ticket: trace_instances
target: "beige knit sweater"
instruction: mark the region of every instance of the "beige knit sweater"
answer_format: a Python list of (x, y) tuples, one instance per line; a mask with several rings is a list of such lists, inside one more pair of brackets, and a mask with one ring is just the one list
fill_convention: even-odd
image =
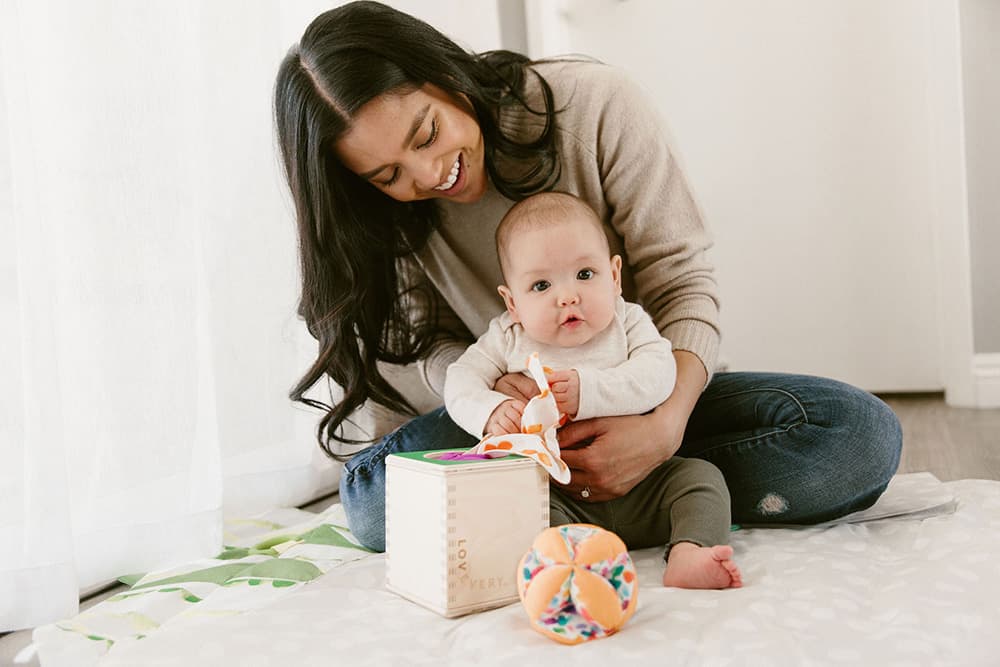
[[(535, 66), (552, 88), (557, 110), (557, 147), (561, 160), (561, 176), (554, 189), (573, 193), (589, 203), (603, 222), (612, 253), (623, 256), (623, 297), (646, 308), (661, 334), (672, 342), (674, 350), (688, 350), (700, 358), (710, 376), (715, 367), (720, 339), (717, 285), (705, 251), (712, 245), (710, 235), (669, 144), (664, 123), (645, 94), (618, 69), (591, 61), (558, 61)], [(494, 230), (512, 203), (490, 186), (480, 200), (473, 204), (442, 203), (444, 221), (417, 258), (416, 270), (424, 272), (436, 289), (444, 312), (476, 339), (486, 331), (491, 319), (505, 309), (495, 287), (503, 282), (494, 246)], [(390, 379), (420, 410), (441, 404), (446, 370), (465, 350), (465, 344), (443, 343), (413, 368), (391, 370)], [(503, 127), (522, 139), (534, 136), (543, 121), (521, 110), (511, 110), (502, 119)], [(533, 108), (544, 108), (537, 80), (529, 75), (527, 95)]]

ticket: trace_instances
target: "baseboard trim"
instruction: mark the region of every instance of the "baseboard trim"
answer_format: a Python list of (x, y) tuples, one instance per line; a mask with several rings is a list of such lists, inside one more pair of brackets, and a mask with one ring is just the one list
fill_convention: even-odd
[(976, 354), (973, 358), (973, 373), (977, 408), (1000, 408), (1000, 352), (991, 354)]

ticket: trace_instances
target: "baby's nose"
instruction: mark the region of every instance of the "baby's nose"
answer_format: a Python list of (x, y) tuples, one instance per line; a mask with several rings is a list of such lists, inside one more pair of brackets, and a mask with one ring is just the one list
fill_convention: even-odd
[(574, 305), (578, 303), (579, 299), (578, 295), (576, 291), (564, 291), (560, 293), (558, 301), (560, 306)]

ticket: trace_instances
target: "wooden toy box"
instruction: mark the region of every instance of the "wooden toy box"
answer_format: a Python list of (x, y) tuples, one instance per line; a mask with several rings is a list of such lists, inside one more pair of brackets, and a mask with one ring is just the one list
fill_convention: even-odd
[(449, 618), (508, 604), (517, 600), (516, 567), (538, 533), (549, 526), (548, 473), (531, 459), (515, 455), (490, 460), (444, 460), (439, 457), (444, 450), (389, 455), (386, 461), (386, 586), (390, 590)]

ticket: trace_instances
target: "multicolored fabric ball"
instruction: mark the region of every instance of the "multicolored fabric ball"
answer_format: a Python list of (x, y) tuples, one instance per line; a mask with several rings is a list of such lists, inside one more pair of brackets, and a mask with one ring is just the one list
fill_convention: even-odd
[(518, 572), (518, 592), (533, 627), (547, 637), (566, 644), (575, 644), (608, 636), (620, 630), (635, 611), (637, 604), (638, 583), (634, 565), (622, 540), (615, 534), (597, 526), (586, 524), (568, 524), (547, 529), (537, 536), (530, 551), (520, 561)]

